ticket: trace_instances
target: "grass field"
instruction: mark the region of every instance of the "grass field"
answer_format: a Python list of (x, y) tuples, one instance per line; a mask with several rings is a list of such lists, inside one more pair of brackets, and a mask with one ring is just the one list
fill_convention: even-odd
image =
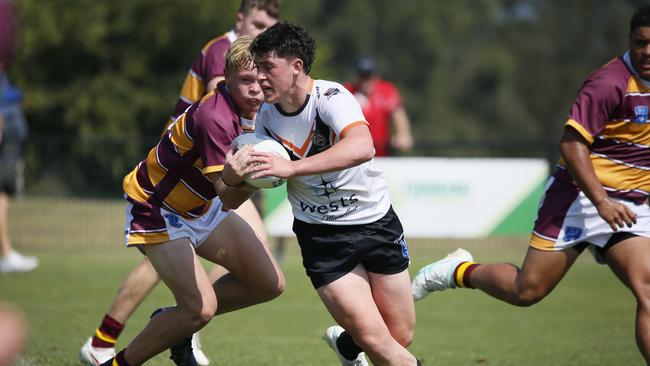
[[(589, 255), (584, 254), (553, 294), (532, 308), (516, 308), (497, 301), (473, 290), (456, 290), (435, 294), (416, 304), (417, 316), (416, 336), (411, 349), (426, 365), (643, 365), (634, 343), (634, 321), (635, 305), (632, 297), (605, 266), (596, 265)], [(0, 276), (0, 301), (10, 301), (25, 310), (31, 329), (31, 340), (22, 365), (78, 365), (78, 347), (90, 336), (108, 308), (124, 275), (141, 259), (136, 249), (125, 249), (121, 244), (122, 202), (24, 199), (13, 203), (11, 224), (16, 248), (39, 257), (42, 265), (32, 273)], [(288, 280), (284, 295), (271, 302), (216, 318), (201, 332), (204, 348), (214, 366), (235, 365), (339, 365), (338, 360), (319, 336), (332, 322), (304, 274), (295, 243), (291, 242), (282, 267)], [(411, 271), (461, 245), (472, 252), (479, 261), (508, 261), (520, 265), (528, 238), (500, 238), (485, 240), (413, 240), (409, 242), (412, 259)], [(160, 306), (174, 304), (168, 291), (162, 284), (145, 301), (129, 322), (117, 344), (122, 347), (143, 327), (151, 311)], [(148, 363), (152, 365), (172, 365), (164, 353)]]

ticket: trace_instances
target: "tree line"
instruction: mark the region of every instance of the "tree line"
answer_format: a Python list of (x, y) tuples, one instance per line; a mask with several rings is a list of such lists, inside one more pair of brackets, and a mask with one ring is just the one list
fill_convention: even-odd
[[(398, 85), (411, 120), (417, 147), (413, 154), (433, 154), (424, 147), (462, 142), (467, 144), (556, 143), (575, 93), (588, 73), (626, 51), (630, 15), (642, 1), (570, 0), (465, 0), (445, 1), (413, 0), (283, 0), (282, 18), (305, 26), (318, 42), (317, 56), (311, 76), (345, 82), (353, 77), (355, 60), (362, 56), (374, 56), (384, 77)], [(60, 193), (119, 194), (121, 178), (134, 166), (159, 135), (177, 99), (182, 81), (194, 57), (207, 41), (231, 29), (240, 0), (110, 0), (20, 0), (19, 4), (21, 24), (20, 47), (8, 74), (25, 93), (24, 108), (32, 134), (27, 163), (27, 185), (36, 191), (54, 190)]]

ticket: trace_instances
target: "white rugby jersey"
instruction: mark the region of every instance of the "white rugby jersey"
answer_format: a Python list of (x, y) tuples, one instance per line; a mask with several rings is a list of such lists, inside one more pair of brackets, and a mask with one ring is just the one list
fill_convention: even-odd
[[(370, 223), (378, 220), (384, 216), (390, 207), (390, 199), (387, 185), (380, 170), (374, 165), (374, 158), (362, 164), (343, 170), (312, 175), (292, 177), (287, 182), (288, 197), (295, 217), (303, 222), (337, 225), (352, 225)], [(326, 150), (338, 141), (343, 131), (359, 124), (368, 124), (355, 97), (339, 83), (323, 80), (309, 80), (310, 90), (304, 105), (297, 111), (289, 114), (281, 110), (279, 104), (264, 104), (256, 116), (256, 133), (270, 136), (279, 142), (287, 149), (292, 160), (302, 159)]]

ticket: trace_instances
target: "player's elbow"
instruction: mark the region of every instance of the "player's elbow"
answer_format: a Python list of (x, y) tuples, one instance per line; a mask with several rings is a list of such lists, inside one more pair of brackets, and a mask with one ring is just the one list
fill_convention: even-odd
[(371, 143), (367, 143), (361, 144), (356, 152), (356, 162), (359, 164), (363, 163), (370, 160), (374, 157), (375, 153), (375, 149), (373, 143), (372, 145), (372, 141), (369, 142)]
[(239, 208), (243, 202), (243, 201), (230, 198), (226, 197), (221, 197), (220, 195), (220, 199), (224, 208), (234, 210)]

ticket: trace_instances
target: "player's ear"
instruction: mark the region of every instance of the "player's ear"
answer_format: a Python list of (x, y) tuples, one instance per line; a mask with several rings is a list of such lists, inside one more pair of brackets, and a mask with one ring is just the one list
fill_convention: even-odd
[(294, 58), (292, 62), (293, 75), (296, 76), (300, 74), (303, 70), (304, 63), (303, 62), (300, 58)]

